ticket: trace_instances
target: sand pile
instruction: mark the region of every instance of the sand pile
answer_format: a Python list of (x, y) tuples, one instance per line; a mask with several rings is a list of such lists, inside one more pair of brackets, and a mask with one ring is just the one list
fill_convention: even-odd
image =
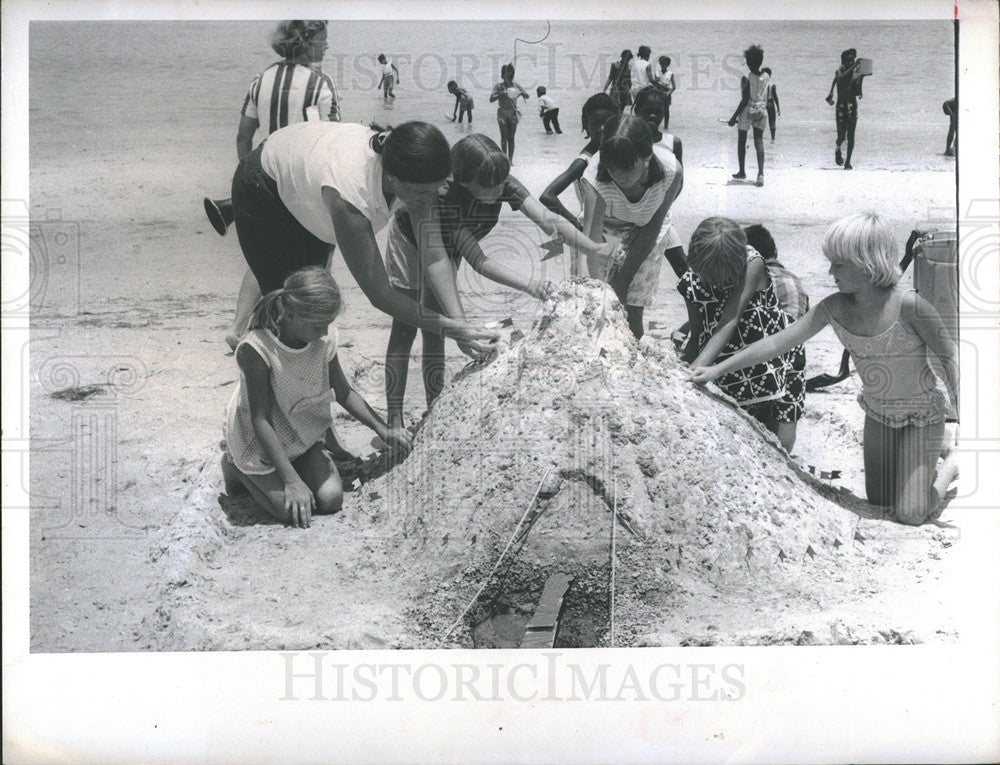
[[(528, 616), (548, 575), (561, 570), (575, 578), (567, 596), (560, 642), (569, 645), (629, 644), (671, 641), (663, 626), (673, 606), (694, 601), (738, 615), (738, 604), (808, 594), (811, 578), (837, 578), (867, 559), (867, 548), (854, 544), (858, 517), (822, 495), (761, 428), (719, 396), (692, 385), (671, 353), (633, 339), (612, 291), (594, 281), (567, 284), (549, 300), (534, 327), (479, 368), (468, 368), (449, 385), (426, 421), (409, 458), (389, 474), (366, 485), (348, 506), (344, 521), (378, 534), (380, 553), (393, 562), (414, 603), (406, 619), (420, 625), (417, 643), (434, 645), (486, 579), (512, 537), (512, 546), (478, 602), (445, 644), (469, 644), (474, 625), (498, 613)], [(614, 562), (614, 636), (611, 632), (612, 558)]]

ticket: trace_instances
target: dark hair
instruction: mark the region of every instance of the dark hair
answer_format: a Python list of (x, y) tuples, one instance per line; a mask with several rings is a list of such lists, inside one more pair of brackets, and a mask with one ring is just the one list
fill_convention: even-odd
[(481, 134), (472, 134), (459, 141), (451, 150), (453, 174), (455, 182), (462, 184), (475, 183), (482, 187), (491, 187), (507, 181), (510, 171), (510, 163), (506, 153), (490, 138)]
[(321, 33), (325, 33), (327, 29), (327, 22), (318, 20), (294, 20), (280, 22), (271, 37), (271, 46), (274, 51), (286, 59), (298, 59), (310, 57), (312, 43), (314, 38)]
[(645, 45), (643, 45), (638, 48), (637, 56), (647, 61), (651, 53), (651, 49)]
[(611, 96), (606, 93), (602, 92), (593, 95), (587, 99), (582, 109), (582, 119), (583, 131), (588, 138), (591, 138), (587, 124), (589, 116), (595, 112), (600, 111), (610, 111), (615, 114), (620, 114), (621, 110), (618, 104)]
[(668, 104), (668, 95), (660, 88), (653, 85), (649, 85), (636, 92), (631, 112), (635, 113), (648, 101), (654, 99), (660, 99), (665, 108)]
[(538, 86), (536, 90), (536, 93), (538, 97), (539, 97), (546, 94), (547, 92), (546, 88), (543, 86)]
[(451, 154), (449, 145), (443, 134), (437, 127), (425, 122), (411, 121), (395, 127), (383, 127), (374, 123), (369, 126), (376, 132), (370, 139), (372, 150), (381, 155), (384, 170), (401, 181), (411, 183), (429, 183), (443, 181), (451, 173)]
[(386, 63), (387, 61), (385, 54), (379, 54), (376, 60), (380, 63)]
[(671, 63), (670, 57), (664, 55), (658, 58), (658, 63), (664, 68), (669, 67)]
[(624, 49), (621, 54), (621, 61), (627, 61), (633, 58), (633, 52), (629, 49)]
[(759, 68), (763, 61), (764, 51), (760, 46), (754, 45), (750, 45), (744, 52), (745, 61), (751, 69), (759, 69)]
[(841, 60), (841, 64), (846, 64), (847, 59), (852, 56), (856, 56), (856, 49), (852, 48), (843, 51), (840, 56)]
[(745, 227), (743, 230), (749, 245), (762, 255), (765, 260), (777, 260), (777, 251), (775, 241), (767, 228), (760, 224), (755, 224)]
[(640, 160), (645, 159), (650, 161), (649, 183), (657, 182), (665, 177), (662, 165), (653, 156), (652, 134), (646, 122), (635, 115), (616, 115), (606, 123), (600, 149), (597, 180), (603, 182), (611, 181), (610, 170), (622, 171), (629, 170)]
[(773, 74), (772, 70), (768, 67), (764, 67), (759, 70), (763, 73), (767, 73), (769, 76)]
[(449, 80), (446, 85), (446, 86), (449, 91), (450, 92), (453, 88), (457, 89), (457, 82), (454, 80)]
[(508, 79), (507, 73), (509, 72), (509, 79), (513, 80), (515, 73), (515, 69), (513, 63), (508, 63), (501, 66), (500, 72), (501, 80)]

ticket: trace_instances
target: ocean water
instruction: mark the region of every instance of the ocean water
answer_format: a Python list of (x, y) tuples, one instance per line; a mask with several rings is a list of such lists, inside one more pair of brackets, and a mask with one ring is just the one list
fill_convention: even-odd
[[(557, 151), (571, 157), (581, 144), (580, 109), (587, 97), (602, 88), (610, 65), (623, 49), (649, 44), (655, 56), (670, 55), (678, 87), (671, 111), (671, 129), (684, 140), (686, 164), (729, 166), (736, 132), (718, 120), (730, 116), (739, 99), (739, 77), (745, 72), (741, 52), (750, 43), (762, 44), (781, 101), (777, 144), (768, 146), (768, 165), (805, 168), (833, 164), (834, 110), (824, 100), (842, 49), (853, 47), (874, 61), (874, 75), (866, 80), (858, 127), (857, 167), (901, 169), (946, 167), (940, 157), (948, 124), (940, 105), (954, 93), (953, 28), (948, 21), (824, 22), (557, 22), (533, 22), (332, 22), (324, 70), (337, 84), (345, 120), (393, 122), (422, 119), (444, 125), (454, 102), (445, 89), (446, 80), (456, 79), (476, 97), (475, 128), (496, 137), (495, 107), (487, 101), (501, 65), (517, 55), (517, 80), (530, 91), (543, 84), (560, 105), (564, 137), (548, 138), (542, 131), (535, 98), (522, 106), (523, 118), (517, 137), (520, 154)], [(32, 158), (44, 163), (69, 161), (83, 149), (99, 154), (105, 148), (120, 156), (146, 152), (150, 159), (231, 169), (240, 107), (252, 76), (277, 58), (267, 44), (274, 22), (33, 22), (30, 32), (30, 113)], [(397, 62), (402, 78), (395, 103), (386, 108), (376, 88), (375, 56), (382, 51)]]

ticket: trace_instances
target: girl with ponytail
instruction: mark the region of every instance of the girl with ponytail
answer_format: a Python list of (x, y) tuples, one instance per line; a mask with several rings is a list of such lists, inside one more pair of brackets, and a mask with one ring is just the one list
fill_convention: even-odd
[(343, 306), (339, 289), (327, 269), (314, 266), (296, 271), (287, 277), (281, 287), (265, 294), (253, 309), (248, 330), (237, 345), (236, 358), (242, 375), (227, 408), (225, 427), (226, 451), (221, 462), (228, 495), (245, 489), (265, 511), (287, 524), (308, 528), (313, 513), (331, 513), (339, 511), (344, 493), (336, 466), (324, 443), (331, 438), (330, 389), (340, 405), (391, 445), (406, 452), (412, 446), (407, 430), (389, 427), (349, 383), (338, 360), (335, 330), (330, 327)]
[[(439, 129), (424, 122), (409, 122), (392, 129), (356, 124), (328, 122), (302, 122), (274, 132), (267, 141), (243, 159), (233, 179), (234, 217), (241, 248), (263, 294), (279, 288), (290, 273), (307, 266), (328, 266), (332, 246), (338, 245), (350, 272), (374, 307), (406, 323), (454, 338), (464, 352), (474, 356), (489, 351), (497, 333), (469, 325), (461, 314), (450, 317), (421, 308), (416, 301), (391, 289), (375, 234), (389, 224), (390, 208), (398, 201), (410, 212), (416, 226), (429, 218), (440, 185), (451, 173), (450, 146)], [(455, 285), (445, 278), (434, 290), (455, 292)]]

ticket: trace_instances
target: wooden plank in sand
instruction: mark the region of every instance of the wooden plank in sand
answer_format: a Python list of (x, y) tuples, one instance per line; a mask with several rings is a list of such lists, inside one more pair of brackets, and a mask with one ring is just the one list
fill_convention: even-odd
[(520, 648), (552, 648), (557, 634), (559, 616), (563, 603), (564, 596), (573, 578), (563, 573), (557, 573), (550, 576), (545, 583), (539, 604), (531, 620), (526, 627), (524, 637), (521, 642)]

